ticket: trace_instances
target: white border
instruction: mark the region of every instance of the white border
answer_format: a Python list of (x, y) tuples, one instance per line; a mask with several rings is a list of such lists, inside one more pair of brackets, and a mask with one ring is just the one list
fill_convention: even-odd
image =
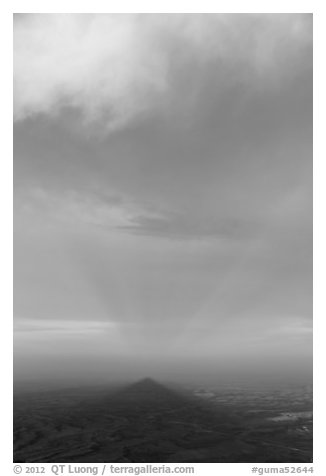
[[(137, 13), (150, 12), (192, 13), (199, 12), (243, 13), (258, 12), (262, 13), (291, 12), (305, 12), (314, 14), (314, 412), (315, 416), (314, 447), (314, 462), (315, 474), (325, 474), (324, 441), (324, 415), (323, 406), (326, 402), (324, 361), (322, 351), (324, 347), (325, 313), (324, 289), (326, 281), (323, 275), (326, 263), (325, 255), (326, 237), (326, 197), (325, 192), (326, 166), (323, 140), (325, 136), (325, 121), (322, 115), (325, 105), (325, 92), (326, 82), (325, 71), (326, 19), (322, 2), (286, 1), (263, 2), (259, 1), (241, 2), (237, 1), (221, 2), (201, 1), (196, 3), (187, 1), (177, 3), (173, 1), (156, 2), (144, 1), (134, 4), (129, 1), (121, 1), (114, 3), (96, 0), (64, 1), (46, 2), (37, 0), (28, 2), (16, 1), (1, 7), (0, 23), (1, 41), (1, 124), (2, 150), (0, 176), (0, 190), (1, 244), (0, 248), (1, 278), (0, 285), (2, 325), (0, 335), (1, 361), (1, 403), (0, 408), (1, 448), (0, 472), (5, 475), (12, 474), (12, 315), (12, 276), (12, 87), (12, 12), (19, 12), (90, 12)], [(252, 464), (228, 463), (197, 465), (196, 475), (209, 474), (249, 474)], [(274, 466), (265, 464), (265, 467)]]

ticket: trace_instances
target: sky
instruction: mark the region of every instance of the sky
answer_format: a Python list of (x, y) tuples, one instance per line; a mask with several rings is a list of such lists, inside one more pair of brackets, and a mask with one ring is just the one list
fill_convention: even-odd
[(244, 379), (311, 378), (312, 354), (312, 14), (17, 14), (14, 20), (14, 370), (16, 380), (43, 378), (115, 379), (149, 375), (179, 379)]

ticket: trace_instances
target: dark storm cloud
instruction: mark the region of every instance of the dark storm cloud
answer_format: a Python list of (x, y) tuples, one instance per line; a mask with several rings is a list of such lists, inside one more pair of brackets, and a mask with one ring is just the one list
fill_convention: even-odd
[(186, 79), (187, 73), (186, 68), (196, 66), (203, 70), (209, 62), (214, 62), (222, 82), (226, 80), (225, 73), (235, 72), (240, 80), (247, 82), (257, 81), (267, 83), (282, 80), (287, 76), (288, 62), (296, 70), (311, 41), (311, 15), (219, 15), (213, 14), (155, 15), (129, 14), (125, 15), (45, 14), (41, 15), (16, 16), (15, 34), (15, 114), (17, 119), (22, 119), (37, 113), (53, 114), (66, 105), (80, 109), (87, 120), (93, 120), (104, 115), (111, 128), (119, 127), (139, 115), (146, 114), (154, 108), (161, 107), (166, 95), (178, 81), (174, 76), (176, 72)]

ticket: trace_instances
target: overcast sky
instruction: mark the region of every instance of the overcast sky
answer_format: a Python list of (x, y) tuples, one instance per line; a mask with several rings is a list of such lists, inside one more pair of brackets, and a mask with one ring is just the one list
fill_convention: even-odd
[(208, 373), (212, 375), (309, 375), (311, 366), (312, 309), (312, 15), (287, 14), (243, 15), (188, 14), (106, 15), (26, 14), (14, 16), (14, 279), (15, 371), (17, 378), (70, 375), (110, 375), (133, 374), (187, 375)]

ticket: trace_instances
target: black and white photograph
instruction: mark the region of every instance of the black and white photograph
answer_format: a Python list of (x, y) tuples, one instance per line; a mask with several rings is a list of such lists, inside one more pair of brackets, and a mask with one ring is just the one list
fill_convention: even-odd
[(179, 464), (184, 473), (191, 463), (294, 463), (312, 473), (313, 449), (313, 13), (63, 13), (14, 13), (13, 18), (13, 379), (13, 463), (118, 463)]

